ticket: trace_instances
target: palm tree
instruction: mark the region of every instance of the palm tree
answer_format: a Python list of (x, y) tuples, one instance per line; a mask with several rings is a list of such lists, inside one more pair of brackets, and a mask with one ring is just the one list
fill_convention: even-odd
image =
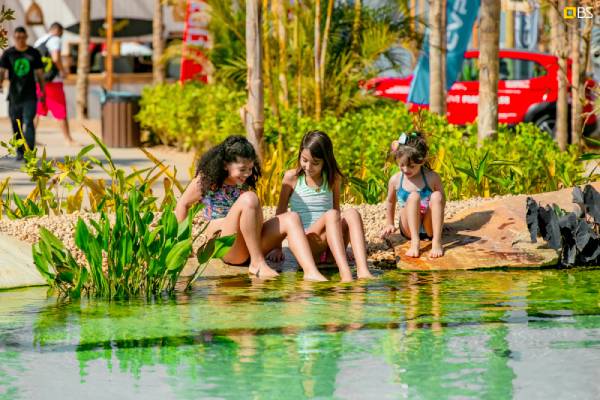
[(163, 0), (154, 0), (153, 30), (153, 36), (152, 40), (153, 46), (153, 54), (152, 58), (153, 62), (153, 83), (156, 84), (164, 82), (165, 78), (165, 67), (162, 61), (164, 50), (163, 31), (164, 33), (163, 22)]
[(443, 14), (445, 14), (444, 2), (439, 0), (429, 0), (429, 56), (430, 78), (430, 110), (435, 113), (445, 115), (444, 104), (444, 100), (445, 92), (443, 84), (444, 59), (443, 54), (443, 50), (445, 39), (445, 30), (443, 24)]
[(573, 19), (569, 27), (571, 46), (571, 53), (572, 67), (571, 72), (572, 76), (571, 99), (572, 99), (571, 110), (571, 142), (579, 146), (581, 141), (582, 117), (582, 101), (583, 88), (581, 76), (581, 53), (580, 48), (581, 44), (579, 24), (579, 19)]
[(76, 86), (76, 114), (78, 119), (83, 119), (87, 118), (88, 105), (87, 101), (89, 81), (90, 61), (89, 53), (90, 33), (90, 0), (81, 0), (80, 31), (79, 30), (80, 39), (78, 47), (77, 73)]
[(565, 6), (565, 0), (554, 0), (551, 5), (550, 10), (553, 52), (558, 58), (558, 89), (556, 111), (556, 120), (555, 137), (560, 149), (565, 151), (568, 143), (568, 101), (567, 60), (567, 48), (565, 26), (564, 20), (562, 17), (562, 11)]
[(262, 160), (264, 143), (263, 141), (264, 121), (264, 92), (262, 76), (262, 40), (261, 36), (262, 24), (262, 6), (260, 0), (246, 0), (246, 52), (247, 74), (248, 100), (247, 104), (241, 111), (243, 122), (247, 132), (248, 139), (256, 149), (259, 159)]
[(499, 68), (498, 54), (499, 50), (499, 34), (500, 4), (500, 0), (482, 0), (481, 5), (479, 29), (480, 27), (479, 82), (478, 127), (478, 141), (480, 145), (485, 138), (496, 134), (498, 127), (498, 90)]

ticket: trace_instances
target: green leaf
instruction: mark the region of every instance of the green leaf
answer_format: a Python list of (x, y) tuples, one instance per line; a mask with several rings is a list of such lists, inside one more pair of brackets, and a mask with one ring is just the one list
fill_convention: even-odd
[(191, 240), (188, 239), (183, 241), (176, 243), (167, 255), (166, 260), (166, 270), (170, 271), (181, 269), (187, 260), (192, 249), (192, 245)]
[(113, 171), (117, 169), (116, 168), (107, 147), (105, 145), (95, 134), (91, 132), (88, 128), (84, 127), (87, 133), (91, 136), (94, 141), (100, 148), (104, 154), (110, 166)]
[(75, 245), (85, 253), (87, 249), (90, 238), (90, 233), (88, 228), (86, 224), (81, 217), (79, 217), (76, 225), (75, 236)]
[(93, 143), (82, 148), (79, 152), (76, 157), (79, 159), (80, 159), (85, 155), (91, 151), (95, 146)]
[(219, 237), (216, 241), (215, 250), (212, 258), (222, 258), (228, 252), (235, 242), (236, 236), (235, 234), (226, 236)]
[(63, 244), (59, 238), (58, 238), (51, 232), (47, 229), (43, 227), (40, 227), (40, 231), (39, 232), (41, 240), (49, 245), (54, 248), (60, 250), (65, 248), (64, 244)]

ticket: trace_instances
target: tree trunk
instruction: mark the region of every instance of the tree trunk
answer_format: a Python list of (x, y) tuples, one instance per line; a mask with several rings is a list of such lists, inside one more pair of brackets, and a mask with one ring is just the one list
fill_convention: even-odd
[(441, 114), (444, 112), (443, 101), (444, 92), (442, 75), (443, 73), (443, 41), (445, 38), (443, 34), (442, 19), (442, 14), (443, 2), (439, 0), (429, 0), (429, 45), (430, 91), (430, 111), (434, 113)]
[(276, 28), (279, 54), (278, 77), (281, 89), (280, 95), (280, 99), (285, 110), (289, 109), (289, 98), (287, 76), (287, 34), (286, 30), (287, 8), (283, 1), (284, 0), (273, 0), (273, 11)]
[(162, 0), (154, 0), (153, 30), (153, 36), (152, 40), (153, 50), (152, 58), (153, 64), (153, 83), (157, 84), (165, 82), (165, 67), (162, 58), (164, 53), (164, 49), (163, 7)]
[(299, 32), (300, 30), (299, 21), (299, 17), (301, 10), (300, 6), (297, 1), (294, 7), (293, 32), (294, 37), (293, 39), (296, 62), (296, 66), (297, 70), (296, 75), (296, 104), (298, 115), (301, 116), (303, 104), (302, 103), (302, 80), (303, 70), (302, 49), (300, 46)]
[(441, 23), (440, 27), (441, 35), (441, 56), (440, 60), (441, 70), (441, 105), (442, 109), (440, 114), (446, 116), (447, 106), (446, 101), (447, 97), (446, 86), (446, 74), (447, 36), (446, 32), (447, 20), (447, 0), (441, 0), (442, 5), (441, 12)]
[(351, 51), (356, 55), (358, 55), (360, 43), (361, 18), (362, 8), (362, 0), (354, 0), (354, 19), (353, 23), (351, 41), (352, 39), (351, 46)]
[(567, 149), (568, 135), (568, 97), (567, 64), (567, 50), (565, 26), (562, 16), (562, 11), (565, 5), (565, 0), (559, 0), (552, 5), (551, 10), (552, 23), (550, 27), (554, 30), (553, 37), (553, 41), (555, 54), (558, 58), (558, 89), (556, 110), (556, 120), (555, 137), (559, 147), (563, 151)]
[(571, 74), (572, 78), (571, 97), (571, 143), (581, 147), (582, 127), (583, 120), (582, 116), (583, 106), (582, 102), (585, 100), (583, 84), (581, 73), (581, 53), (580, 48), (581, 44), (579, 24), (579, 19), (572, 19), (570, 26), (570, 32), (572, 69)]
[(272, 58), (270, 49), (269, 26), (269, 5), (268, 0), (263, 0), (263, 4), (264, 16), (262, 25), (263, 29), (263, 38), (262, 36), (264, 52), (264, 84), (268, 91), (269, 103), (271, 108), (271, 112), (279, 119), (279, 107), (277, 101), (277, 89), (273, 83), (273, 77)]
[(260, 160), (262, 161), (263, 156), (264, 106), (263, 88), (262, 71), (262, 43), (261, 39), (262, 13), (260, 0), (246, 0), (246, 51), (247, 73), (248, 99), (247, 105), (242, 110), (242, 119), (247, 132), (248, 139), (254, 146)]
[(325, 76), (325, 68), (327, 51), (329, 34), (330, 30), (331, 20), (334, 2), (334, 0), (328, 0), (328, 3), (326, 15), (326, 19), (323, 38), (322, 41), (321, 51), (320, 66), (320, 74), (322, 80)]
[(480, 14), (480, 46), (479, 63), (480, 67), (479, 80), (478, 127), (478, 142), (480, 146), (483, 143), (484, 139), (497, 133), (498, 123), (498, 89), (499, 67), (498, 57), (499, 45), (500, 0), (482, 0)]
[(87, 100), (88, 96), (90, 61), (89, 54), (90, 32), (90, 0), (81, 0), (80, 33), (79, 31), (80, 39), (78, 49), (77, 71), (76, 88), (76, 114), (78, 119), (86, 119), (88, 116), (88, 104)]
[(315, 117), (317, 121), (320, 120), (321, 110), (321, 90), (320, 61), (320, 47), (321, 41), (320, 28), (321, 8), (321, 4), (320, 0), (315, 0), (314, 42), (314, 65), (315, 87)]

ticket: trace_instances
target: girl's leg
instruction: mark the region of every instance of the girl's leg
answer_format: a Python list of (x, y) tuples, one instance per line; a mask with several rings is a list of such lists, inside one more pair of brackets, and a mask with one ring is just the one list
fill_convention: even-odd
[(238, 234), (232, 247), (229, 251), (223, 258), (223, 261), (234, 264), (239, 264), (245, 262), (249, 255), (250, 259), (249, 271), (260, 276), (265, 278), (277, 276), (279, 274), (267, 265), (261, 246), (262, 212), (258, 198), (254, 192), (245, 192), (234, 203), (226, 217), (221, 220), (213, 221), (206, 234), (208, 235), (220, 228), (222, 236), (234, 234)]
[(261, 245), (263, 254), (267, 253), (282, 242), (283, 239), (287, 236), (290, 248), (304, 272), (304, 280), (323, 281), (327, 280), (318, 270), (315, 263), (310, 246), (304, 231), (300, 218), (297, 213), (291, 212), (278, 215), (264, 223), (261, 234)]
[(428, 235), (432, 236), (432, 248), (430, 253), (430, 257), (433, 258), (441, 257), (444, 253), (442, 243), (442, 234), (444, 214), (445, 202), (442, 193), (438, 191), (432, 193), (429, 204), (429, 208), (424, 218), (423, 223), (425, 229)]
[(325, 219), (325, 233), (328, 247), (332, 254), (340, 272), (340, 277), (342, 282), (352, 281), (353, 277), (348, 262), (346, 252), (346, 246), (344, 242), (340, 211), (333, 209), (326, 212), (323, 216)]
[(339, 211), (333, 209), (326, 212), (305, 232), (310, 245), (314, 259), (319, 259), (323, 252), (328, 249), (332, 254), (337, 265), (340, 271), (340, 277), (343, 282), (352, 281), (352, 274), (346, 256), (344, 238), (341, 223), (341, 219)]
[(411, 245), (409, 249), (406, 253), (406, 256), (411, 257), (419, 257), (420, 253), (420, 226), (421, 222), (420, 215), (420, 194), (416, 192), (411, 192), (406, 202), (405, 207), (401, 209), (401, 228), (405, 236), (409, 237), (411, 241)]
[[(356, 209), (347, 209), (341, 213), (342, 225), (347, 228), (347, 230), (355, 260), (357, 269), (357, 278), (373, 278), (368, 268), (364, 229), (362, 220), (360, 215)], [(346, 248), (347, 242), (345, 239), (344, 244), (344, 249)]]

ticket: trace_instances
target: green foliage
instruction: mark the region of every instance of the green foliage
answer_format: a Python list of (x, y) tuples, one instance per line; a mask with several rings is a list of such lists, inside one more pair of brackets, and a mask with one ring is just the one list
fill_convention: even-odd
[[(447, 196), (451, 200), (463, 199), (471, 197), (543, 192), (585, 183), (586, 178), (582, 177), (583, 166), (578, 160), (577, 148), (571, 147), (565, 152), (561, 152), (551, 138), (532, 124), (519, 124), (514, 130), (501, 125), (496, 139), (487, 140), (481, 148), (477, 148), (476, 125), (460, 127), (449, 124), (441, 117), (424, 112), (419, 128), (428, 135), (430, 166), (441, 175)], [(348, 178), (341, 201), (376, 203), (385, 199), (388, 178), (397, 170), (397, 166), (387, 158), (390, 143), (402, 133), (416, 129), (413, 118), (404, 105), (397, 103), (382, 103), (376, 106), (365, 107), (340, 117), (328, 114), (319, 122), (310, 117), (299, 117), (296, 112), (282, 113), (280, 122), (268, 118), (265, 127), (265, 138), (268, 143), (273, 143), (282, 137), (282, 148), (286, 149), (285, 160), (295, 160), (300, 142), (304, 133), (312, 129), (320, 129), (328, 133), (334, 144), (335, 155), (342, 170)], [(277, 196), (273, 194), (264, 200), (269, 204), (275, 204)], [(268, 154), (264, 162), (271, 162)], [(277, 170), (274, 175), (282, 173)]]
[(162, 144), (177, 146), (180, 150), (188, 150), (192, 148), (202, 149), (219, 142), (233, 133), (239, 134), (244, 131), (241, 120), (239, 111), (243, 104), (245, 97), (243, 93), (218, 85), (208, 85), (191, 82), (183, 85), (176, 83), (158, 85), (144, 88), (140, 102), (141, 110), (136, 117), (140, 122), (142, 127), (151, 131)]
[[(77, 264), (74, 257), (59, 239), (43, 228), (40, 232), (40, 241), (33, 246), (33, 259), (38, 270), (61, 295), (69, 297), (78, 297), (83, 293), (108, 298), (126, 298), (134, 296), (147, 296), (173, 292), (185, 264), (191, 254), (193, 240), (192, 231), (193, 219), (201, 205), (191, 209), (186, 220), (178, 223), (171, 205), (167, 206), (153, 228), (155, 215), (150, 208), (150, 201), (142, 196), (144, 188), (131, 188), (126, 198), (116, 197), (116, 210), (113, 223), (107, 213), (103, 212), (98, 220), (90, 220), (89, 225), (79, 217), (75, 231), (75, 244), (87, 259), (87, 266)], [(200, 267), (214, 257), (221, 257), (233, 244), (233, 237), (214, 238), (202, 245), (199, 257)], [(196, 271), (194, 279), (201, 273)], [(207, 227), (203, 224), (202, 231)]]
[[(0, 199), (1, 211), (11, 219), (43, 215), (69, 213), (82, 210), (84, 206), (84, 195), (89, 201), (89, 210), (93, 212), (114, 212), (117, 199), (123, 197), (134, 187), (143, 188), (143, 196), (147, 199), (152, 210), (163, 210), (169, 204), (175, 204), (175, 187), (181, 194), (184, 189), (176, 177), (177, 171), (173, 167), (173, 172), (147, 150), (141, 149), (156, 166), (142, 170), (134, 169), (129, 173), (115, 165), (109, 151), (99, 138), (88, 129), (88, 133), (96, 143), (82, 148), (76, 156), (65, 156), (63, 161), (47, 158), (45, 150), (38, 157), (38, 149), (25, 149), (24, 156), (25, 162), (21, 169), (29, 176), (35, 187), (24, 201), (12, 194), (7, 179), (0, 186), (0, 197), (6, 191), (4, 198)], [(162, 177), (165, 195), (162, 202), (158, 205), (150, 187)], [(1, 146), (6, 148), (9, 153), (14, 155), (18, 146), (24, 145), (24, 139), (12, 139), (7, 142), (0, 142)], [(103, 178), (93, 179), (87, 175), (95, 166), (103, 169), (109, 177), (109, 185)], [(87, 154), (97, 146), (100, 148), (107, 161), (102, 161)]]
[[(315, 1), (309, 0), (301, 3), (281, 2), (281, 11), (277, 12), (278, 5), (273, 2), (265, 2), (263, 9), (262, 29), (263, 65), (265, 89), (265, 102), (276, 116), (280, 109), (287, 110), (292, 103), (305, 115), (315, 115), (315, 41), (320, 43), (318, 53), (323, 52), (323, 75), (321, 81), (322, 109), (340, 115), (359, 106), (371, 103), (375, 100), (361, 92), (359, 82), (378, 73), (374, 63), (394, 45), (414, 43), (418, 36), (411, 30), (407, 7), (403, 7), (395, 1), (381, 2), (377, 8), (363, 6), (358, 17), (353, 3), (345, 2), (334, 2), (328, 32), (326, 3), (321, 3), (321, 17), (319, 21), (321, 37), (315, 39)], [(211, 20), (209, 28), (214, 46), (206, 51), (214, 68), (216, 82), (245, 91), (247, 67), (245, 57), (245, 9), (225, 0), (208, 0), (211, 11)], [(411, 59), (407, 58), (394, 67), (407, 71), (411, 68)], [(355, 25), (356, 16), (361, 23)]]
[(5, 49), (8, 45), (8, 34), (3, 25), (5, 21), (15, 20), (14, 14), (14, 10), (7, 8), (3, 4), (0, 10), (0, 49)]

